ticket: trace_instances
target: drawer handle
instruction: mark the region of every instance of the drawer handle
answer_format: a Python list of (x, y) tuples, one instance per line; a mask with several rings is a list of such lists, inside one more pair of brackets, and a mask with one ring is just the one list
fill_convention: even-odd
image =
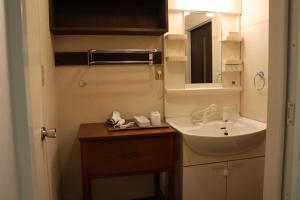
[(128, 160), (132, 159), (135, 159), (139, 157), (140, 156), (139, 153), (135, 152), (133, 153), (129, 153), (118, 156), (122, 159)]

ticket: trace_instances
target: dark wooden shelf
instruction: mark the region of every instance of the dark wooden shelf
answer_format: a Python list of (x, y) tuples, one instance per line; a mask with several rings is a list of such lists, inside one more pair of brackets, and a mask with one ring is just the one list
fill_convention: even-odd
[(122, 34), (131, 35), (161, 35), (168, 31), (168, 11), (167, 0), (132, 0), (128, 1), (120, 0), (91, 0), (87, 1), (79, 0), (50, 0), (50, 29), (54, 34), (63, 35), (92, 35), (103, 34), (124, 35)]
[(52, 27), (51, 31), (55, 34), (60, 35), (152, 35), (157, 36), (162, 35), (168, 31), (168, 29), (160, 28), (155, 28), (157, 29), (151, 28), (107, 28), (87, 27)]

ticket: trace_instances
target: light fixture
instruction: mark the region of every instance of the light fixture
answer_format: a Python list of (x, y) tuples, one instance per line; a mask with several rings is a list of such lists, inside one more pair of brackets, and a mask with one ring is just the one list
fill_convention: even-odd
[(184, 11), (184, 16), (186, 16), (190, 15), (190, 11)]
[(216, 14), (214, 13), (209, 12), (205, 14), (207, 15), (206, 16), (208, 17), (212, 17)]

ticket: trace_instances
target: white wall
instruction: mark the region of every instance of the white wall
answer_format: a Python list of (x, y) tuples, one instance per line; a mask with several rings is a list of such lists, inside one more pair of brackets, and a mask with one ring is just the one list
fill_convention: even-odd
[[(244, 89), (241, 96), (241, 114), (246, 117), (260, 121), (265, 122), (267, 121), (267, 117), (268, 79), (268, 58), (269, 26), (269, 0), (242, 0), (241, 32), (244, 39), (242, 47), (242, 56), (244, 63), (244, 71), (242, 74), (242, 81)], [(265, 75), (266, 80), (266, 84), (265, 88), (261, 91), (257, 91), (254, 86), (253, 81), (254, 75), (260, 71), (263, 71)], [(257, 79), (257, 83), (260, 84), (259, 79)]]
[(4, 0), (0, 0), (0, 120), (0, 144), (1, 148), (0, 155), (1, 162), (0, 163), (0, 199), (7, 200), (17, 200), (18, 198), (17, 183), (16, 166), (14, 146), (12, 126), (10, 104), (9, 80), (8, 77), (8, 68), (6, 46), (5, 26), (4, 7)]
[[(80, 67), (76, 66), (62, 67), (57, 67), (55, 71), (56, 93), (58, 110), (58, 138), (63, 180), (64, 200), (81, 200), (81, 180), (80, 153), (79, 142), (77, 138), (78, 130), (80, 123), (105, 122), (110, 117), (112, 110), (119, 110), (124, 118), (133, 118), (134, 115), (148, 115), (150, 111), (158, 111), (163, 113), (163, 89), (161, 80), (155, 80), (154, 71), (154, 66), (142, 65), (111, 65), (107, 66), (88, 67), (86, 66)], [(138, 48), (145, 49), (162, 49), (162, 37), (140, 36), (55, 36), (54, 41), (54, 47), (56, 51), (86, 51), (91, 48), (100, 49)], [(137, 176), (131, 177), (100, 180), (93, 182), (92, 187), (93, 199), (100, 199), (119, 200), (139, 198), (153, 195), (153, 177), (148, 176)], [(86, 81), (87, 86), (83, 88), (78, 86), (80, 80)]]

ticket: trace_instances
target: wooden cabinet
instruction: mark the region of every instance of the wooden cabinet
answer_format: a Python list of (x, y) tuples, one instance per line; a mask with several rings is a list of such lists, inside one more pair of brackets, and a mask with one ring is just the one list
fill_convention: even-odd
[(68, 0), (49, 0), (50, 4), (50, 26), (52, 33), (60, 35), (87, 35), (114, 34), (121, 35), (119, 34), (134, 35), (161, 35), (168, 31), (168, 0), (132, 0), (128, 1), (120, 0), (88, 0), (90, 1), (78, 0), (74, 1)]
[(264, 157), (254, 158), (241, 160), (199, 165), (194, 166), (184, 167), (183, 172), (183, 200), (198, 200), (202, 199), (217, 200), (263, 200), (263, 188), (264, 166)]
[(116, 131), (107, 131), (103, 123), (94, 124), (81, 124), (79, 132), (79, 137), (81, 148), (82, 172), (82, 181), (84, 200), (91, 200), (90, 188), (91, 180), (97, 178), (133, 175), (150, 173), (154, 173), (155, 190), (156, 196), (161, 196), (160, 187), (159, 174), (162, 172), (167, 172), (167, 199), (174, 200), (175, 174), (175, 138), (176, 132), (172, 129), (168, 127), (162, 128), (138, 130)]

